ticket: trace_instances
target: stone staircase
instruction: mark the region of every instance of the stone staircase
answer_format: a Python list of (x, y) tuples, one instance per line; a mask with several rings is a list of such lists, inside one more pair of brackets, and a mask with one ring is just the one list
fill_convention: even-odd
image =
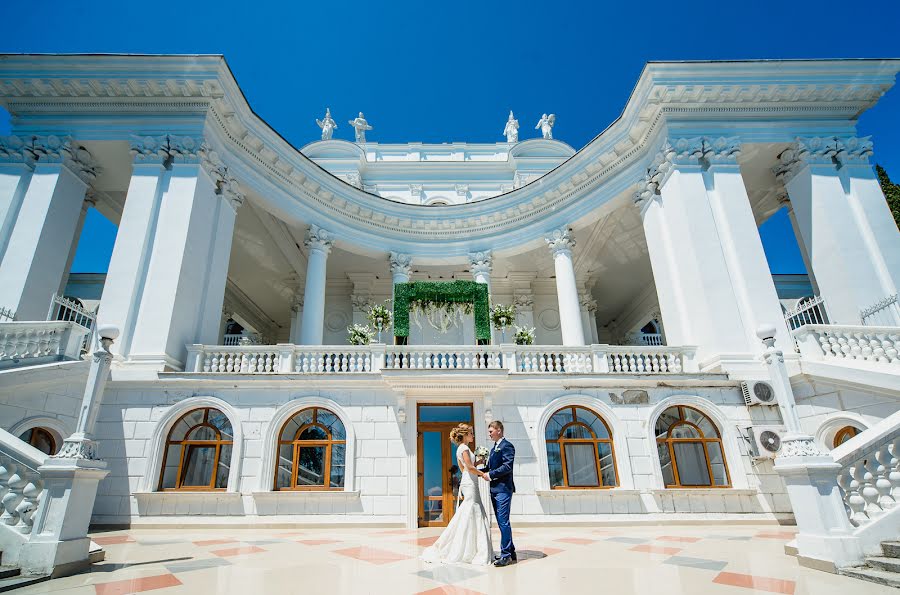
[[(21, 575), (21, 571), (18, 567), (6, 566), (0, 565), (0, 592), (10, 591), (14, 589), (45, 581), (51, 578), (49, 575)], [(0, 559), (2, 559), (2, 553), (0, 553)]]
[(870, 556), (866, 558), (866, 564), (862, 566), (843, 568), (839, 572), (844, 575), (900, 589), (900, 541), (886, 541), (881, 543), (883, 556)]

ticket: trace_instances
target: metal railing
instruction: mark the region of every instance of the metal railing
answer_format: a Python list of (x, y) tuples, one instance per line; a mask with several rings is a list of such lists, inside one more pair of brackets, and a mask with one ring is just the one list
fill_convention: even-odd
[(73, 300), (60, 295), (54, 294), (51, 299), (50, 307), (48, 312), (47, 321), (63, 321), (72, 322), (85, 328), (91, 330), (84, 337), (81, 349), (83, 354), (90, 352), (96, 330), (96, 310), (92, 311), (87, 309), (81, 304)]
[(790, 330), (792, 331), (805, 325), (812, 324), (822, 325), (823, 324), (829, 324), (824, 298), (820, 296), (812, 296), (811, 298), (802, 300), (792, 309), (785, 312), (784, 318)]
[(9, 308), (4, 307), (0, 307), (0, 322), (11, 322), (15, 321), (16, 313)]
[(864, 326), (896, 326), (900, 325), (900, 294), (895, 294), (880, 301), (865, 309), (860, 311), (860, 320)]

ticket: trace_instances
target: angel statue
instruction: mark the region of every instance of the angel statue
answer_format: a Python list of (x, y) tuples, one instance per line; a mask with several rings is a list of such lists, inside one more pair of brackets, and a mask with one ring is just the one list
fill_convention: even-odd
[(329, 140), (332, 138), (333, 132), (337, 127), (336, 122), (332, 119), (329, 108), (326, 108), (326, 113), (323, 121), (316, 119), (316, 122), (322, 131), (321, 140)]
[(366, 121), (362, 112), (361, 111), (355, 120), (349, 121), (349, 123), (355, 130), (355, 143), (366, 143), (365, 131), (374, 129)]
[(548, 116), (547, 114), (543, 114), (541, 118), (535, 127), (536, 130), (539, 129), (541, 130), (544, 139), (552, 139), (552, 129), (555, 123), (555, 114), (551, 114)]
[(503, 133), (506, 137), (508, 143), (518, 143), (518, 131), (519, 125), (518, 120), (514, 119), (513, 111), (510, 111), (509, 117), (504, 130)]

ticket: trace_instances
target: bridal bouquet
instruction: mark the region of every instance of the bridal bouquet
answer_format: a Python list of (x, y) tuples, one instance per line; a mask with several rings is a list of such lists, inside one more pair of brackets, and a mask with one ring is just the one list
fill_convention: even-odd
[(484, 446), (478, 446), (475, 450), (475, 461), (476, 467), (483, 471), (486, 466), (487, 462), (487, 458), (489, 453), (488, 449)]

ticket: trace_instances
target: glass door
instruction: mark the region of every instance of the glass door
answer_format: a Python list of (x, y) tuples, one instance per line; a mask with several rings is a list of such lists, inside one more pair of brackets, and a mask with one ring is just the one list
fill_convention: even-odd
[(418, 461), (419, 502), (418, 513), (419, 526), (446, 526), (455, 512), (460, 482), (462, 475), (455, 458), (457, 446), (450, 438), (450, 432), (460, 423), (472, 423), (472, 404), (446, 406), (419, 404), (417, 457)]

